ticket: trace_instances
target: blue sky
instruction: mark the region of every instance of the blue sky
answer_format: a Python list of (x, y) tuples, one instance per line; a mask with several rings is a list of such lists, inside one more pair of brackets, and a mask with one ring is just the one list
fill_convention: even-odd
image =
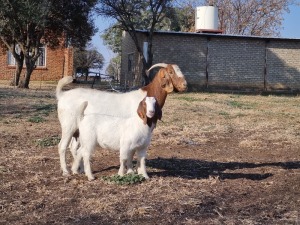
[[(283, 17), (284, 17), (284, 21), (282, 23), (281, 37), (286, 38), (299, 38), (300, 40), (300, 6), (299, 6), (294, 5), (290, 7), (290, 13), (285, 13)], [(93, 37), (92, 41), (92, 45), (97, 48), (100, 53), (104, 56), (105, 60), (104, 68), (102, 69), (102, 73), (104, 73), (106, 68), (109, 63), (110, 59), (114, 57), (114, 53), (108, 48), (104, 45), (102, 39), (100, 38), (100, 34), (113, 23), (113, 21), (99, 17), (98, 17), (95, 22), (99, 30), (97, 34)]]
[(293, 5), (295, 6), (290, 7), (290, 13), (288, 13), (284, 14), (284, 20), (282, 26), (283, 26), (283, 30), (281, 32), (281, 37), (288, 38), (299, 38), (300, 40), (300, 6), (297, 6)]

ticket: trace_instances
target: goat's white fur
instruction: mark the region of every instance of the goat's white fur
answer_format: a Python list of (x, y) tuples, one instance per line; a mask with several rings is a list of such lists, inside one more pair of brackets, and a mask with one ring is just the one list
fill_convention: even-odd
[[(166, 68), (169, 65), (165, 63), (158, 63), (152, 66), (146, 71), (146, 75), (149, 76), (150, 71), (155, 68), (160, 67)], [(172, 66), (174, 70), (178, 77), (184, 77), (184, 75), (183, 74), (178, 66), (179, 65), (173, 64)]]
[[(132, 116), (127, 119), (123, 118), (107, 116), (100, 114), (90, 114), (85, 111), (82, 119), (79, 123), (80, 141), (80, 147), (77, 152), (77, 155), (73, 164), (72, 169), (72, 173), (78, 173), (79, 165), (82, 158), (84, 165), (84, 171), (90, 181), (94, 179), (91, 171), (90, 160), (91, 155), (97, 143), (103, 148), (113, 150), (120, 150), (120, 168), (118, 174), (122, 177), (126, 172), (126, 166), (127, 168), (127, 173), (133, 173), (132, 159), (135, 152), (137, 152), (138, 165), (137, 172), (147, 178), (149, 178), (147, 174), (145, 164), (146, 152), (151, 140), (151, 135), (155, 125), (153, 123), (150, 128), (139, 116), (137, 112)], [(146, 112), (145, 117), (152, 118), (155, 114), (155, 105), (156, 101), (154, 97), (147, 97), (143, 100), (146, 104)], [(87, 102), (86, 101), (80, 109), (84, 109)]]
[[(113, 93), (91, 89), (78, 88), (63, 92), (62, 87), (72, 82), (72, 77), (65, 77), (60, 80), (57, 86), (56, 93), (58, 101), (58, 116), (62, 130), (61, 140), (59, 144), (59, 151), (61, 168), (64, 176), (69, 174), (67, 168), (65, 154), (67, 147), (68, 147), (72, 137), (78, 128), (78, 119), (80, 115), (80, 108), (82, 103), (88, 100), (88, 105), (85, 111), (86, 114), (101, 113), (102, 115), (117, 116), (126, 118), (134, 115), (140, 101), (145, 98), (147, 93), (141, 89), (125, 93)], [(78, 143), (73, 139), (71, 150), (72, 156), (76, 158), (76, 154)]]

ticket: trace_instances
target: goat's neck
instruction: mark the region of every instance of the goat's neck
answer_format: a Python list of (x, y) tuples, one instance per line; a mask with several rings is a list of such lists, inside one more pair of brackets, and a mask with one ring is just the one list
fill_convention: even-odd
[(167, 95), (167, 92), (163, 89), (160, 86), (157, 82), (152, 82), (146, 86), (142, 88), (145, 91), (147, 91), (147, 96), (150, 97), (155, 97), (157, 102), (161, 109), (163, 108)]

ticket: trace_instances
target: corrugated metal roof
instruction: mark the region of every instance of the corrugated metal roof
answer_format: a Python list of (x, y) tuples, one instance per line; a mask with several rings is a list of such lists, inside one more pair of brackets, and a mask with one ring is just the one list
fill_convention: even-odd
[[(257, 36), (241, 35), (237, 35), (221, 34), (203, 33), (189, 32), (185, 32), (167, 31), (155, 31), (155, 33), (164, 35), (185, 35), (194, 36), (211, 37), (215, 37), (234, 38), (240, 38), (255, 39), (274, 40), (285, 40), (296, 41), (300, 41), (300, 38), (293, 38), (275, 37)], [(146, 30), (136, 30), (138, 32), (147, 34), (149, 32)]]

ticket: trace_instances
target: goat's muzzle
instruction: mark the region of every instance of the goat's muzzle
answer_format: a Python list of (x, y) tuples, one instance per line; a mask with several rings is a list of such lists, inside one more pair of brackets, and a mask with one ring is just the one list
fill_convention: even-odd
[(177, 82), (176, 86), (175, 84), (174, 86), (175, 92), (183, 92), (187, 91), (187, 86), (188, 88), (186, 80), (184, 79), (183, 78), (182, 82)]

